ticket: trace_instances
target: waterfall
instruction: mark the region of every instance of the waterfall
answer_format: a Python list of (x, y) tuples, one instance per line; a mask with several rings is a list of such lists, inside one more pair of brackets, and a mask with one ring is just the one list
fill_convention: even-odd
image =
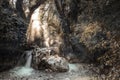
[(26, 60), (25, 67), (31, 67), (32, 57), (32, 51), (26, 51)]
[[(13, 73), (12, 75), (15, 76), (29, 76), (33, 74), (34, 73), (34, 69), (32, 67), (31, 69), (32, 55), (32, 51), (25, 51), (25, 52), (21, 57), (18, 63), (17, 67), (16, 67), (9, 71)], [(23, 64), (21, 63), (26, 62)], [(21, 67), (21, 65), (22, 65), (22, 66)]]

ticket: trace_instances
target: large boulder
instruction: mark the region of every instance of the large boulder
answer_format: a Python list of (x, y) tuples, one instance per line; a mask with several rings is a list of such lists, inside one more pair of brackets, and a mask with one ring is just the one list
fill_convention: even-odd
[(70, 70), (69, 69), (68, 63), (66, 59), (57, 55), (53, 55), (55, 56), (50, 56), (46, 58), (43, 58), (45, 61), (49, 66), (49, 67), (52, 71), (63, 72)]
[(56, 48), (52, 47), (50, 48), (37, 48), (33, 50), (33, 53), (32, 66), (33, 67), (36, 69), (48, 69), (53, 71), (62, 72), (68, 71), (68, 69), (69, 69), (67, 60), (65, 58), (58, 56), (58, 55), (55, 51)]

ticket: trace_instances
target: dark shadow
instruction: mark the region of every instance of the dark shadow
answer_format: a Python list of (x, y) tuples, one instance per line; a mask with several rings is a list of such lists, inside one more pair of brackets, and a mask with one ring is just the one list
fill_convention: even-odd
[(23, 1), (24, 0), (17, 0), (16, 3), (16, 9), (18, 13), (18, 15), (25, 19), (26, 19), (24, 11), (22, 7)]
[(97, 21), (104, 23), (104, 25), (108, 26), (106, 28), (106, 29), (111, 31), (115, 30), (116, 31), (120, 31), (120, 26), (119, 28), (120, 24), (120, 1), (116, 0), (114, 0), (109, 3), (109, 4), (104, 6), (103, 8), (103, 12), (101, 13), (104, 13), (100, 16), (101, 18), (101, 19)]

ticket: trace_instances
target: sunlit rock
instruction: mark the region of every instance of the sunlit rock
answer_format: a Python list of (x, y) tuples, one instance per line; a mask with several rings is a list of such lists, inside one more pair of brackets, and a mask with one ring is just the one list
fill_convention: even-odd
[(63, 72), (68, 71), (69, 68), (68, 63), (66, 59), (57, 55), (57, 50), (56, 52), (57, 48), (58, 47), (52, 47), (48, 48), (37, 48), (33, 50), (33, 54), (32, 65), (35, 69), (49, 69), (53, 71)]
[(57, 56), (59, 55), (56, 55), (52, 56), (47, 57), (49, 58), (44, 58), (45, 62), (49, 65), (49, 67), (52, 71), (63, 72), (70, 70), (69, 69), (68, 63), (66, 59), (62, 57)]

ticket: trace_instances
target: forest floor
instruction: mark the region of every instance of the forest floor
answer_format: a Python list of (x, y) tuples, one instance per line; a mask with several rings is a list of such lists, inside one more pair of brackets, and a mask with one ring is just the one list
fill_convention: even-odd
[(17, 67), (8, 71), (7, 71), (0, 73), (0, 80), (100, 80), (100, 79), (97, 75), (96, 73), (93, 73), (92, 68), (93, 68), (92, 65), (90, 65), (82, 63), (79, 64), (77, 63), (73, 64), (69, 64), (69, 71), (65, 72), (51, 72), (46, 70), (44, 71), (35, 70), (31, 68), (19, 67)]

